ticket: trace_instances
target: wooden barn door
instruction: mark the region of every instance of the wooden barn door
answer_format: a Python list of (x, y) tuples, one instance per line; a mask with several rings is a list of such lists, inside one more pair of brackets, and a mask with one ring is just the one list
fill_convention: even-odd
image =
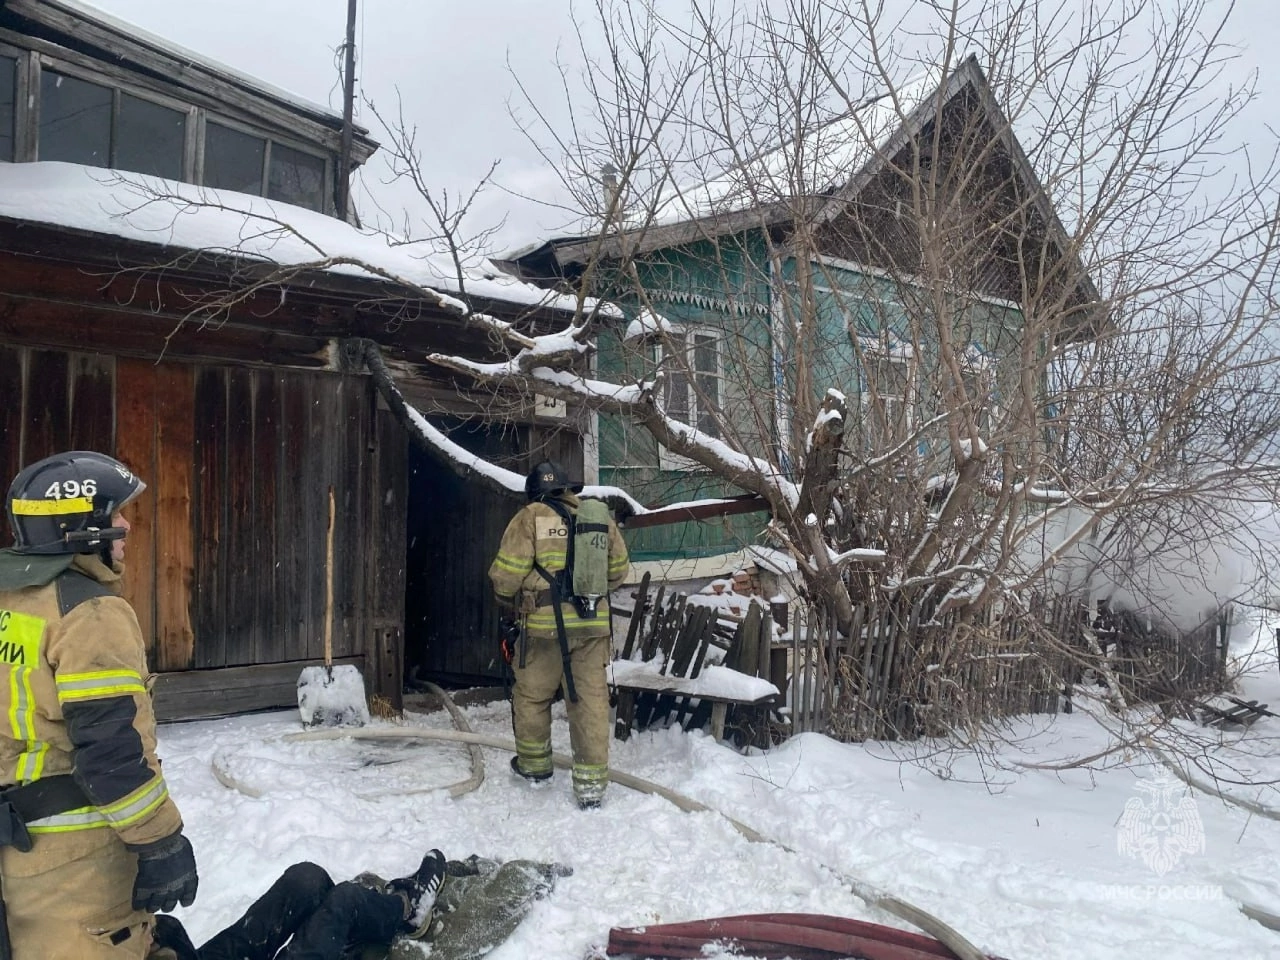
[[(416, 447), (410, 450), (406, 552), (405, 639), (406, 674), (448, 684), (481, 684), (500, 681), (502, 673), (496, 655), (497, 613), (486, 574), (506, 525), (523, 501), (499, 495), (461, 478)], [(525, 471), (526, 427), (444, 423), (451, 438), (472, 452), (521, 473)]]

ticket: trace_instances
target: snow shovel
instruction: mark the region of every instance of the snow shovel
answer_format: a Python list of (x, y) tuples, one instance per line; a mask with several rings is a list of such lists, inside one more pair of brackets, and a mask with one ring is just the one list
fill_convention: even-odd
[(362, 726), (370, 721), (363, 679), (358, 669), (350, 664), (332, 665), (333, 583), (335, 509), (334, 491), (330, 486), (326, 557), (326, 595), (324, 619), (324, 666), (305, 667), (301, 671), (297, 687), (299, 711), (304, 727)]

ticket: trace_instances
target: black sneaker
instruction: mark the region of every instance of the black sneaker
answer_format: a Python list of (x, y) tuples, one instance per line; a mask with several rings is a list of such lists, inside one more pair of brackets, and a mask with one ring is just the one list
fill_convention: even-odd
[(540, 782), (548, 780), (553, 776), (553, 771), (548, 771), (544, 773), (529, 773), (524, 771), (519, 765), (519, 760), (518, 756), (512, 756), (510, 764), (512, 771), (518, 776), (532, 782)]
[(440, 850), (434, 849), (426, 854), (417, 870), (410, 876), (391, 880), (387, 886), (389, 892), (400, 896), (406, 901), (404, 931), (409, 938), (418, 939), (425, 935), (430, 926), (433, 915), (433, 909), (447, 869), (446, 858)]

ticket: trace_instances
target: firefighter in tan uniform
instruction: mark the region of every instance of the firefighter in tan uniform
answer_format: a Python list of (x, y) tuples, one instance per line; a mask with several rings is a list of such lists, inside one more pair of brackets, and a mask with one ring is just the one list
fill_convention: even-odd
[[(524, 620), (512, 659), (515, 682), (512, 689), (513, 727), (517, 750), (511, 766), (518, 775), (534, 781), (552, 777), (551, 706), (558, 689), (564, 687), (573, 756), (572, 786), (580, 808), (598, 807), (607, 786), (610, 725), (606, 670), (611, 654), (610, 621), (607, 592), (621, 586), (629, 567), (628, 552), (616, 525), (603, 506), (592, 539), (601, 549), (601, 561), (607, 565), (607, 587), (593, 605), (579, 603), (565, 574), (572, 543), (584, 543), (581, 537), (570, 538), (570, 527), (577, 528), (584, 501), (576, 497), (583, 485), (571, 483), (560, 465), (544, 461), (527, 476), (525, 488), (529, 503), (510, 521), (488, 574), (501, 605)], [(586, 564), (585, 556), (573, 562)]]
[(141, 960), (148, 952), (155, 912), (192, 903), (198, 883), (194, 856), (157, 761), (155, 721), (145, 679), (148, 675), (141, 632), (133, 609), (118, 594), (127, 524), (118, 512), (146, 487), (124, 465), (102, 454), (76, 451), (38, 461), (18, 474), (10, 488), (6, 507), (17, 545), (0, 553), (0, 710), (0, 891), (7, 916), (7, 932), (14, 960)]

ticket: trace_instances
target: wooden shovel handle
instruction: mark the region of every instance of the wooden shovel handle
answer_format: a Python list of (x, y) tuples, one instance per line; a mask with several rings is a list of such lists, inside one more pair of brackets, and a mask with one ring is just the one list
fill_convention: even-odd
[(326, 594), (324, 620), (324, 661), (327, 668), (332, 665), (333, 581), (335, 508), (334, 488), (330, 486), (328, 492), (328, 516), (326, 558)]

